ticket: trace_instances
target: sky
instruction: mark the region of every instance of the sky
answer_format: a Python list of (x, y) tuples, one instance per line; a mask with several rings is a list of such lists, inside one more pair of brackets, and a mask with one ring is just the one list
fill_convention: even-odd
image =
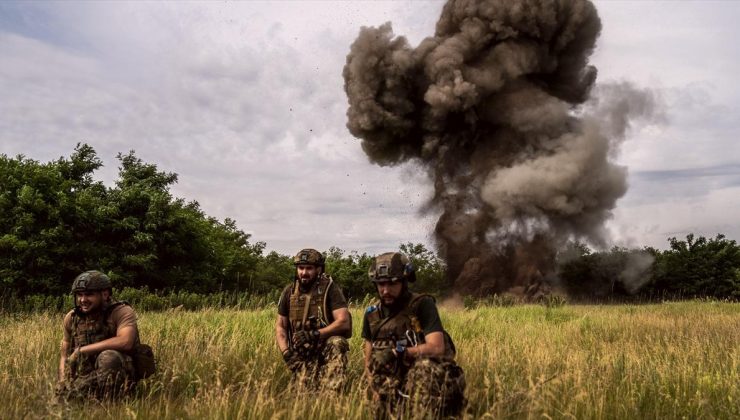
[[(413, 46), (432, 34), (444, 2), (406, 1), (340, 2), (248, 2), (165, 3), (143, 2), (0, 2), (0, 154), (25, 156), (42, 162), (69, 156), (78, 142), (91, 144), (105, 164), (95, 176), (111, 186), (118, 174), (117, 153), (134, 150), (140, 159), (180, 176), (172, 195), (199, 202), (206, 214), (222, 219), (231, 218), (256, 241), (266, 241), (267, 249), (290, 255), (305, 247), (374, 253), (396, 249), (400, 243), (412, 242), (434, 247), (432, 233), (437, 215), (419, 212), (433, 191), (426, 173), (412, 163), (396, 167), (371, 165), (356, 139), (346, 129), (347, 100), (342, 72), (349, 48), (363, 26), (378, 26), (390, 20), (395, 34), (405, 36)], [(603, 28), (591, 61), (598, 69), (597, 85), (626, 81), (659, 97), (661, 119), (634, 122), (614, 160), (628, 168), (629, 191), (619, 200), (607, 227), (614, 246), (667, 248), (669, 237), (724, 234), (731, 239), (740, 240), (740, 143), (736, 137), (740, 123), (740, 89), (734, 75), (740, 74), (740, 27), (740, 2), (726, 1), (596, 1)]]

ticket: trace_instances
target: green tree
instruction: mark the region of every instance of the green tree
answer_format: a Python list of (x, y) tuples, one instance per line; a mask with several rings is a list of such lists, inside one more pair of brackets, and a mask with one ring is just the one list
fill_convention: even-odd
[[(86, 269), (99, 269), (110, 274), (116, 286), (148, 287), (155, 290), (176, 289), (200, 292), (211, 292), (221, 289), (235, 290), (240, 287), (241, 277), (252, 278), (260, 266), (265, 243), (250, 244), (250, 236), (238, 229), (234, 220), (227, 219), (223, 222), (206, 216), (195, 201), (187, 202), (171, 195), (170, 188), (177, 180), (177, 174), (159, 171), (155, 165), (143, 162), (132, 152), (117, 155), (120, 162), (118, 178), (113, 188), (107, 188), (92, 176), (103, 164), (90, 146), (78, 144), (70, 159), (61, 158), (45, 164), (20, 156), (12, 159), (0, 154), (0, 280), (5, 294), (52, 293), (66, 292), (73, 277)], [(265, 287), (261, 282), (251, 282), (260, 287)]]
[(324, 254), (326, 257), (326, 270), (332, 277), (342, 288), (345, 295), (348, 299), (357, 300), (361, 299), (368, 294), (374, 293), (375, 289), (369, 280), (368, 273), (372, 258), (365, 253), (360, 254), (355, 251), (348, 253), (335, 246), (329, 248)]
[(97, 234), (98, 224), (96, 209), (106, 198), (106, 192), (102, 183), (93, 181), (92, 173), (103, 165), (91, 147), (78, 144), (69, 160), (62, 158), (45, 164), (20, 156), (12, 158), (0, 154), (0, 276), (6, 289), (21, 294), (41, 291), (59, 293), (67, 288), (60, 279), (68, 279), (71, 273), (77, 272), (99, 253), (93, 242)]
[(652, 265), (655, 258), (646, 250), (630, 249), (616, 246), (607, 251), (593, 252), (586, 246), (580, 243), (572, 243), (559, 253), (557, 260), (558, 266), (558, 275), (561, 284), (570, 296), (591, 299), (595, 298), (600, 299), (616, 297), (625, 298), (634, 294), (650, 280)]
[(276, 290), (280, 291), (294, 279), (295, 271), (292, 258), (288, 256), (282, 255), (272, 250), (271, 252), (259, 259), (254, 273), (250, 279), (250, 283), (255, 290), (261, 292), (271, 292)]
[(414, 290), (439, 294), (445, 292), (445, 271), (446, 267), (443, 260), (434, 252), (428, 249), (421, 243), (416, 244), (409, 242), (399, 246), (400, 251), (408, 256), (415, 268), (417, 278), (416, 282), (412, 287)]
[(207, 241), (211, 248), (216, 267), (221, 267), (220, 280), (220, 288), (227, 290), (258, 292), (265, 292), (265, 285), (260, 282), (255, 283), (254, 279), (257, 273), (259, 262), (266, 244), (262, 241), (251, 245), (249, 241), (251, 236), (238, 229), (234, 220), (227, 218), (222, 223), (214, 218), (209, 218), (210, 230)]
[(702, 236), (696, 237), (692, 234), (688, 234), (685, 240), (679, 240), (674, 237), (669, 238), (670, 249), (656, 255), (655, 273), (653, 280), (648, 287), (650, 292), (657, 294), (665, 294), (685, 297), (708, 296), (722, 298), (740, 299), (740, 248), (736, 241), (727, 239), (724, 235), (718, 234), (715, 238), (709, 239)]

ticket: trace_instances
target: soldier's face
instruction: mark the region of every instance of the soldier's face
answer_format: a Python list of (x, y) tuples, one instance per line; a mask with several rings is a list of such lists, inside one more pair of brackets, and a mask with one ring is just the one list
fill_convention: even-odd
[(297, 275), (301, 283), (304, 284), (310, 283), (312, 281), (318, 276), (320, 272), (320, 268), (313, 265), (301, 264), (296, 266), (297, 271)]
[(379, 296), (381, 300), (384, 305), (391, 305), (401, 296), (403, 288), (403, 283), (399, 281), (397, 282), (386, 281), (382, 282), (377, 282), (376, 284)]
[(75, 297), (77, 305), (83, 313), (94, 313), (101, 310), (105, 301), (106, 301), (108, 295), (108, 291), (83, 291), (81, 292), (76, 292)]

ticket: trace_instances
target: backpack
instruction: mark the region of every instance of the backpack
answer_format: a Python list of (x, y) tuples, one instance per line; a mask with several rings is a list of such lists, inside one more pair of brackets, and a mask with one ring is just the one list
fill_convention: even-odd
[(131, 356), (132, 356), (136, 379), (137, 380), (148, 378), (156, 373), (156, 362), (152, 347), (146, 344), (139, 343), (135, 348)]

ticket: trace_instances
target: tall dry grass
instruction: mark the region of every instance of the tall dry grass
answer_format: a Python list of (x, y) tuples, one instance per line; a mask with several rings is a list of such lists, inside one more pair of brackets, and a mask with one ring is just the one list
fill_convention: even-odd
[[(641, 306), (483, 307), (467, 310), (442, 310), (443, 321), (458, 346), (458, 361), (467, 373), (469, 405), (465, 417), (522, 418), (740, 418), (740, 304), (709, 302), (687, 302)], [(234, 418), (371, 418), (371, 412), (365, 401), (361, 377), (361, 309), (353, 309), (355, 335), (351, 338), (350, 387), (340, 396), (314, 394), (294, 395), (287, 391), (289, 377), (273, 342), (275, 307), (252, 311), (216, 310), (145, 313), (139, 315), (142, 338), (154, 347), (160, 364), (160, 373), (140, 386), (136, 397), (115, 403), (55, 404), (52, 399), (61, 330), (60, 315), (3, 316), (0, 320), (0, 335), (3, 339), (0, 361), (0, 417), (5, 418)]]

